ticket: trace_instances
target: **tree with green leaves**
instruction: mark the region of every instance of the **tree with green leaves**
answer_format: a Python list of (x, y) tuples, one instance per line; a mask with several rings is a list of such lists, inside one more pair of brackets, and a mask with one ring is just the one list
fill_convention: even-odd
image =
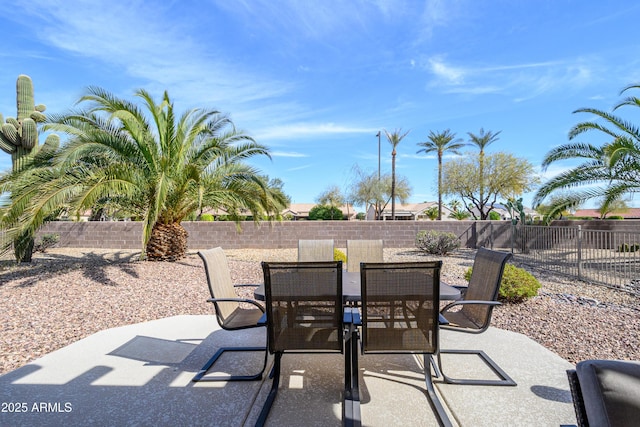
[(479, 150), (479, 166), (478, 170), (479, 182), (479, 200), (485, 200), (485, 188), (484, 184), (485, 178), (484, 162), (485, 156), (485, 148), (499, 139), (498, 136), (502, 131), (499, 131), (495, 133), (491, 131), (485, 131), (482, 127), (477, 135), (470, 132), (468, 134), (471, 144), (477, 146)]
[[(346, 201), (346, 198), (343, 194), (341, 189), (336, 185), (331, 185), (317, 197), (316, 202), (320, 205), (328, 206), (332, 208), (336, 208), (340, 213), (336, 218), (328, 218), (331, 219), (340, 219), (343, 215), (340, 209), (341, 206), (345, 205)], [(331, 212), (335, 212), (333, 209)]]
[(386, 130), (384, 130), (386, 136), (388, 140), (392, 147), (392, 164), (391, 187), (392, 218), (392, 220), (395, 220), (395, 210), (396, 188), (396, 178), (395, 167), (396, 163), (397, 147), (401, 141), (405, 138), (410, 131), (402, 133), (401, 129), (397, 129), (391, 133)]
[[(518, 196), (534, 188), (538, 181), (533, 166), (525, 159), (521, 159), (507, 153), (499, 152), (484, 156), (484, 168), (482, 181), (480, 177), (480, 155), (471, 153), (467, 154), (464, 158), (453, 159), (444, 164), (443, 185), (443, 193), (461, 199), (466, 209), (475, 219), (486, 220), (499, 199), (503, 200)], [(481, 186), (483, 190), (482, 197), (480, 191)]]
[(450, 129), (445, 129), (447, 130), (435, 133), (431, 130), (428, 137), (428, 141), (417, 143), (423, 148), (417, 151), (417, 153), (424, 153), (426, 154), (434, 152), (437, 154), (438, 166), (438, 212), (437, 219), (442, 220), (442, 162), (444, 153), (449, 152), (460, 155), (459, 150), (466, 145), (460, 138), (456, 138), (455, 133), (450, 132)]
[[(591, 108), (580, 108), (573, 113), (587, 113), (596, 116), (596, 120), (577, 123), (569, 132), (570, 143), (559, 146), (548, 152), (543, 159), (542, 166), (544, 170), (554, 163), (566, 160), (579, 161), (577, 165), (551, 179), (539, 188), (533, 200), (534, 206), (540, 205), (546, 197), (556, 194), (547, 216), (553, 217), (558, 213), (577, 206), (591, 199), (601, 198), (604, 209), (610, 204), (626, 195), (640, 191), (640, 130), (632, 123), (611, 113)], [(572, 142), (584, 133), (604, 135), (605, 142), (600, 145), (584, 142)], [(613, 112), (625, 106), (640, 107), (640, 97), (630, 96), (625, 98), (614, 107)], [(640, 85), (635, 84), (622, 89), (621, 95), (630, 90), (640, 89)]]
[[(287, 204), (281, 193), (271, 191), (255, 169), (244, 162), (251, 157), (269, 155), (267, 149), (236, 129), (229, 117), (215, 110), (194, 109), (177, 116), (167, 91), (157, 103), (146, 90), (138, 90), (135, 95), (142, 100), (142, 107), (130, 101), (117, 97), (101, 88), (91, 87), (79, 102), (84, 108), (70, 113), (51, 117), (47, 128), (67, 133), (70, 138), (57, 154), (54, 165), (24, 181), (19, 193), (23, 200), (13, 200), (9, 208), (16, 230), (37, 230), (48, 215), (64, 205), (72, 212), (82, 212), (105, 200), (112, 206), (125, 207), (143, 220), (142, 249), (150, 260), (177, 260), (184, 256), (187, 246), (187, 234), (180, 222), (202, 206), (224, 209), (233, 216), (248, 210), (256, 220), (266, 213), (280, 212)], [(31, 212), (25, 217), (22, 212)]]
[[(375, 210), (375, 219), (380, 219), (382, 213), (391, 199), (391, 184), (392, 180), (391, 175), (385, 174), (378, 178), (378, 172), (367, 173), (361, 170), (356, 166), (354, 170), (356, 177), (350, 189), (348, 198), (355, 204), (364, 205), (367, 212), (372, 206)], [(411, 187), (408, 181), (405, 177), (400, 177), (397, 181), (395, 190), (397, 198), (403, 203), (408, 200), (411, 194)]]

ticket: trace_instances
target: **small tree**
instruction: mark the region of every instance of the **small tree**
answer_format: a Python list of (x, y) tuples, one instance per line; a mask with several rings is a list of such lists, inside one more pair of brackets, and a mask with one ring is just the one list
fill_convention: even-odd
[[(518, 158), (508, 153), (499, 152), (483, 157), (483, 176), (482, 180), (479, 172), (479, 155), (470, 153), (465, 158), (453, 159), (446, 163), (443, 181), (443, 190), (445, 194), (459, 197), (464, 204), (467, 211), (476, 219), (486, 220), (497, 202), (498, 198), (507, 199), (531, 190), (539, 180), (532, 165), (525, 159)], [(481, 186), (481, 181), (485, 181), (482, 187), (482, 197), (480, 192)]]

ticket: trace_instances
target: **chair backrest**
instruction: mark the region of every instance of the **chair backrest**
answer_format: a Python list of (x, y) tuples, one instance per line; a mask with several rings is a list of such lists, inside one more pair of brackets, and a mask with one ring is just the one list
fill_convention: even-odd
[[(509, 253), (489, 250), (481, 247), (477, 250), (468, 287), (463, 300), (497, 301), (500, 286), (506, 262), (513, 256)], [(462, 311), (464, 315), (470, 319), (482, 329), (488, 327), (491, 319), (492, 307), (484, 305), (475, 305), (469, 304), (463, 306)]]
[(362, 347), (364, 353), (412, 353), (433, 354), (438, 351), (439, 315), (439, 296), (441, 261), (431, 261), (429, 262), (395, 263), (363, 263), (361, 267), (362, 317)]
[[(197, 252), (204, 264), (209, 291), (212, 298), (237, 298), (234, 288), (226, 256), (220, 246), (212, 249), (204, 250)], [(222, 304), (214, 303), (219, 322), (223, 324), (225, 319), (235, 310), (238, 304)]]
[(329, 261), (333, 261), (334, 257), (334, 241), (331, 239), (324, 240), (298, 240), (298, 262), (308, 262)]
[(381, 263), (384, 261), (383, 250), (383, 240), (347, 240), (347, 271), (352, 272), (360, 272), (360, 263), (364, 262), (373, 263)]
[(263, 262), (262, 266), (264, 274), (267, 321), (268, 344), (270, 353), (289, 351), (311, 352), (316, 351), (337, 351), (342, 352), (344, 347), (342, 321), (343, 315), (342, 278), (342, 261), (312, 262), (293, 263)]

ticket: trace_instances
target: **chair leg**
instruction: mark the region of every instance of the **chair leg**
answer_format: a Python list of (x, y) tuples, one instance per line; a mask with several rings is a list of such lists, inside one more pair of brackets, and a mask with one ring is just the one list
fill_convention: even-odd
[(260, 427), (264, 426), (274, 401), (276, 397), (279, 385), (280, 379), (280, 374), (281, 360), (283, 353), (279, 352), (275, 352), (274, 363), (272, 372), (273, 376), (272, 386), (265, 402), (257, 420), (255, 426)]
[(343, 408), (343, 425), (347, 427), (357, 427), (361, 426), (361, 419), (359, 389), (358, 347), (358, 340), (357, 329), (352, 324), (348, 333), (347, 342), (345, 346), (345, 384)]
[(431, 374), (431, 370), (429, 362), (425, 353), (423, 362), (424, 368), (425, 380), (427, 391), (427, 396), (432, 407), (434, 409), (440, 425), (444, 427), (448, 427), (453, 426), (435, 390)]
[[(517, 386), (517, 383), (503, 370), (484, 352), (480, 350), (440, 350), (437, 355), (439, 368), (441, 374), (444, 382), (449, 384), (468, 385), (510, 386)], [(479, 356), (484, 363), (501, 379), (498, 380), (470, 379), (458, 379), (447, 376), (444, 372), (441, 359), (441, 354), (469, 354)]]
[[(227, 347), (225, 348), (220, 348), (192, 379), (193, 382), (204, 381), (252, 381), (261, 380), (263, 373), (266, 368), (268, 353), (266, 347)], [(250, 352), (263, 351), (265, 355), (262, 369), (257, 373), (253, 375), (240, 375), (242, 376), (228, 375), (207, 377), (206, 374), (225, 351), (232, 352)]]

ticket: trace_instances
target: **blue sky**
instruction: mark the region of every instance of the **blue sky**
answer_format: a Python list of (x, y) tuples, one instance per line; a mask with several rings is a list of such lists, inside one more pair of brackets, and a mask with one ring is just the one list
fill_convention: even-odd
[[(284, 190), (297, 203), (311, 203), (332, 184), (345, 189), (353, 182), (353, 166), (372, 173), (378, 169), (378, 130), (411, 130), (398, 147), (397, 174), (407, 177), (412, 186), (411, 202), (436, 200), (437, 162), (434, 156), (417, 155), (418, 142), (426, 141), (429, 132), (450, 129), (465, 140), (481, 129), (501, 132), (499, 140), (488, 147), (487, 152), (506, 151), (528, 160), (538, 169), (542, 158), (552, 147), (568, 142), (566, 134), (573, 125), (590, 117), (571, 113), (578, 108), (590, 107), (608, 110), (620, 99), (619, 91), (628, 84), (640, 82), (640, 46), (636, 33), (640, 2), (631, 1), (569, 0), (517, 0), (368, 1), (348, 0), (298, 1), (259, 0), (91, 1), (54, 0), (4, 1), (0, 4), (2, 39), (0, 78), (0, 111), (6, 117), (15, 115), (15, 80), (20, 73), (33, 77), (36, 102), (47, 104), (47, 112), (67, 112), (87, 87), (94, 84), (131, 100), (135, 88), (148, 88), (157, 98), (167, 89), (180, 111), (196, 107), (216, 108), (230, 114), (236, 125), (270, 148), (273, 157), (252, 162), (267, 174), (284, 180)], [(391, 172), (391, 145), (382, 137), (382, 172)], [(10, 156), (0, 151), (0, 171), (10, 169)], [(544, 172), (542, 179), (554, 175), (570, 164), (559, 164)]]

